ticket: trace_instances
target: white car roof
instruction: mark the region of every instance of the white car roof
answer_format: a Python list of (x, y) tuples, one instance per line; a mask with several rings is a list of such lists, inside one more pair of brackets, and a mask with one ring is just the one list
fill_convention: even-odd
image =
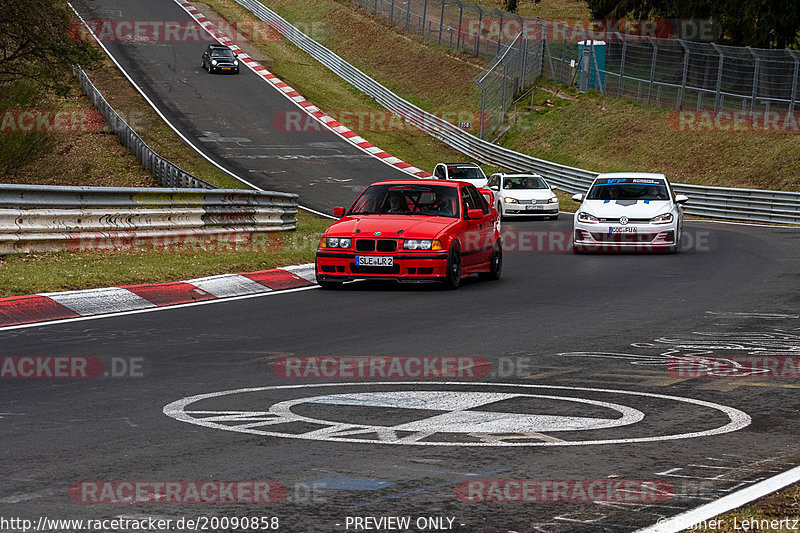
[(603, 173), (599, 174), (595, 179), (618, 178), (634, 178), (657, 179), (666, 179), (666, 175), (659, 173), (628, 172), (617, 172), (615, 173)]
[(534, 177), (545, 178), (539, 174), (533, 173), (497, 173), (500, 175), (504, 177)]

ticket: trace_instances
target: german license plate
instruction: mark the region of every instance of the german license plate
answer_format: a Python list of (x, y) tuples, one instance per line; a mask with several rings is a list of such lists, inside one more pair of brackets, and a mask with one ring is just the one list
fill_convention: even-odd
[(542, 210), (544, 206), (542, 205), (537, 205), (528, 205), (526, 206), (526, 210)]
[(393, 257), (379, 256), (356, 256), (356, 265), (359, 266), (393, 267)]
[(618, 233), (622, 234), (627, 233), (637, 233), (637, 228), (635, 227), (609, 227), (609, 233), (612, 234)]

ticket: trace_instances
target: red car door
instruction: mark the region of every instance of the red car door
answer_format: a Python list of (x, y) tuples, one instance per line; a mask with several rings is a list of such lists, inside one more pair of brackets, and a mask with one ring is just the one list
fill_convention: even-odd
[(462, 236), (462, 264), (464, 269), (470, 269), (485, 262), (487, 257), (483, 251), (486, 222), (483, 217), (470, 220), (467, 216), (468, 210), (481, 209), (481, 204), (477, 203), (475, 196), (470, 189), (477, 193), (472, 185), (467, 185), (460, 188), (460, 193), (462, 208), (462, 217), (465, 229)]

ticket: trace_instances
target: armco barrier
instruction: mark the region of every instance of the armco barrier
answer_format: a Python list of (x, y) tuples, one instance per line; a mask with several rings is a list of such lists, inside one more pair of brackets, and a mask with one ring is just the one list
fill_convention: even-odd
[(117, 136), (122, 144), (139, 160), (143, 167), (151, 173), (162, 187), (176, 187), (209, 189), (215, 187), (184, 171), (168, 160), (162, 157), (147, 145), (133, 129), (111, 106), (93, 84), (86, 73), (79, 66), (74, 66), (73, 71), (78, 78), (81, 86), (97, 110), (104, 118), (105, 122)]
[[(279, 15), (256, 0), (235, 0), (241, 5), (269, 24), (295, 45), (355, 87), (371, 97), (384, 107), (434, 137), (442, 141), (471, 158), (486, 164), (514, 171), (531, 171), (541, 174), (560, 189), (572, 193), (585, 191), (597, 172), (575, 168), (550, 162), (504, 148), (483, 140), (418, 107), (398, 96), (328, 49), (306, 35)], [(800, 193), (763, 190), (739, 189), (680, 184), (675, 184), (675, 190), (691, 197), (685, 213), (724, 219), (777, 223), (800, 224)]]
[(0, 185), (0, 254), (64, 250), (118, 249), (117, 243), (121, 242), (126, 246), (133, 242), (155, 248), (189, 240), (218, 239), (242, 240), (253, 234), (296, 229), (297, 198), (296, 194), (228, 189), (210, 189), (70, 187), (25, 185)]

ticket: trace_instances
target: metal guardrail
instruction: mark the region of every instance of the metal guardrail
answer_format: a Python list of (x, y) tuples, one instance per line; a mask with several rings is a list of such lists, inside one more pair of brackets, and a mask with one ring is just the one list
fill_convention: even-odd
[[(355, 87), (371, 97), (386, 108), (432, 136), (444, 142), (467, 156), (482, 163), (518, 172), (536, 172), (561, 189), (569, 193), (585, 192), (598, 172), (557, 164), (504, 148), (483, 140), (418, 107), (395, 94), (333, 52), (306, 35), (282, 17), (256, 0), (235, 0), (241, 5), (269, 24), (291, 42)], [(684, 211), (689, 214), (725, 219), (777, 223), (800, 224), (800, 193), (790, 192), (714, 187), (682, 184), (674, 184), (675, 190), (691, 197)]]
[(116, 134), (120, 141), (156, 179), (162, 187), (174, 187), (212, 189), (214, 186), (203, 181), (184, 171), (170, 161), (162, 157), (145, 143), (127, 122), (114, 110), (80, 67), (74, 65), (73, 72), (78, 78), (82, 89), (87, 95), (112, 131)]
[(165, 248), (187, 242), (187, 239), (242, 242), (249, 240), (254, 234), (295, 230), (298, 198), (296, 194), (228, 189), (213, 189), (70, 187), (27, 185), (0, 185), (0, 254), (64, 250), (78, 251), (120, 249), (132, 249), (139, 245), (151, 248)]

